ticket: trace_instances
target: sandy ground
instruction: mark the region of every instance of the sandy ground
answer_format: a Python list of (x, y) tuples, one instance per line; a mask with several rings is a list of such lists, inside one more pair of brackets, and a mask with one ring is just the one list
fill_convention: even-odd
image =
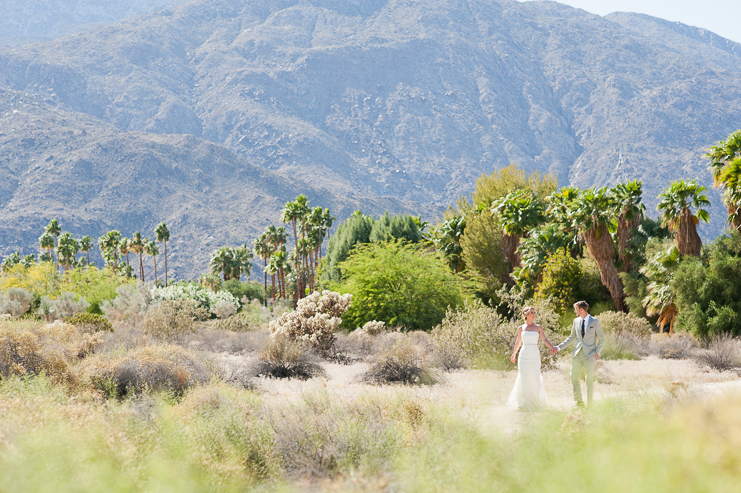
[[(532, 413), (511, 410), (506, 407), (506, 402), (516, 378), (516, 371), (461, 370), (443, 374), (443, 382), (429, 386), (414, 386), (392, 385), (378, 386), (361, 383), (358, 378), (366, 369), (366, 363), (344, 365), (325, 363), (326, 377), (307, 380), (259, 378), (253, 381), (267, 400), (298, 400), (308, 393), (325, 391), (330, 398), (341, 400), (354, 398), (362, 395), (377, 394), (404, 396), (457, 409), (476, 420), (484, 431), (495, 433), (510, 433), (521, 429)], [(595, 400), (627, 394), (644, 393), (666, 394), (679, 391), (701, 396), (711, 396), (723, 393), (741, 393), (741, 378), (738, 372), (719, 372), (700, 367), (693, 360), (670, 360), (651, 356), (638, 361), (602, 361), (598, 363), (595, 387)], [(554, 369), (542, 373), (551, 408), (558, 411), (573, 409), (574, 404), (569, 373), (570, 363), (565, 359)], [(233, 365), (249, 365), (250, 358), (230, 356), (229, 363)]]

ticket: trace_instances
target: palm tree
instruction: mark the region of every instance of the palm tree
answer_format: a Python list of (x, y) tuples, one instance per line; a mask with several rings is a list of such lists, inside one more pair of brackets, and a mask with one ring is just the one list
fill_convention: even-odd
[(633, 180), (627, 183), (619, 183), (613, 187), (610, 191), (617, 209), (618, 221), (617, 233), (618, 239), (618, 255), (622, 265), (621, 272), (629, 272), (633, 270), (633, 267), (631, 259), (627, 252), (628, 244), (633, 235), (632, 231), (638, 227), (645, 211), (645, 207), (642, 203), (642, 182), (638, 180)]
[(146, 254), (153, 257), (154, 267), (155, 283), (156, 287), (158, 279), (157, 272), (157, 262), (156, 257), (159, 253), (159, 249), (154, 239), (148, 242), (145, 246), (145, 250)]
[(51, 233), (45, 232), (40, 236), (39, 240), (40, 248), (46, 251), (49, 259), (52, 260), (54, 259), (52, 252), (55, 247), (55, 241), (54, 237)]
[(234, 253), (230, 247), (222, 247), (212, 252), (209, 264), (210, 266), (211, 274), (216, 275), (222, 274), (224, 282), (231, 279), (232, 265), (234, 261)]
[(456, 273), (459, 273), (463, 267), (462, 253), (463, 249), (460, 243), (466, 226), (466, 216), (462, 214), (451, 217), (442, 223), (432, 228), (427, 236), (439, 252), (447, 259), (451, 269)]
[(155, 229), (156, 241), (164, 243), (165, 269), (165, 286), (169, 285), (168, 284), (168, 275), (167, 252), (167, 243), (170, 238), (170, 233), (165, 223), (161, 222)]
[[(253, 250), (257, 256), (264, 260), (264, 267), (263, 271), (264, 275), (264, 288), (266, 294), (267, 292), (267, 276), (268, 272), (267, 268), (269, 259), (274, 250), (272, 245), (268, 238), (267, 232), (263, 232), (258, 237), (253, 240)], [(273, 273), (272, 278), (272, 291), (275, 292), (275, 277)], [(267, 307), (268, 300), (266, 296), (265, 302)]]
[(673, 246), (665, 252), (660, 252), (639, 271), (648, 278), (647, 293), (642, 302), (648, 316), (659, 315), (658, 324), (662, 333), (665, 326), (669, 325), (669, 334), (673, 333), (674, 324), (679, 313), (674, 298), (671, 286), (675, 269), (679, 264), (681, 256), (677, 247)]
[(144, 276), (143, 263), (143, 255), (145, 246), (148, 241), (146, 238), (142, 238), (141, 233), (138, 231), (134, 233), (132, 238), (129, 242), (129, 250), (133, 253), (139, 253), (139, 265), (140, 269), (139, 274), (139, 278), (143, 283), (145, 280)]
[(119, 248), (121, 255), (126, 255), (126, 274), (125, 272), (126, 277), (131, 277), (131, 271), (129, 255), (132, 251), (131, 248), (131, 240), (125, 237), (122, 237), (119, 243)]
[[(323, 225), (324, 231), (326, 235), (327, 241), (329, 241), (330, 230), (335, 220), (336, 222), (336, 217), (332, 216), (329, 209), (325, 208), (322, 213)], [(320, 246), (320, 250), (319, 255), (320, 259), (322, 258), (321, 245)]]
[(76, 264), (75, 256), (79, 251), (79, 243), (72, 236), (70, 232), (65, 232), (60, 236), (56, 250), (58, 262), (62, 264), (65, 273)]
[(591, 188), (582, 192), (577, 198), (570, 203), (568, 213), (571, 218), (572, 227), (579, 230), (590, 254), (597, 262), (602, 283), (608, 288), (617, 310), (622, 312), (626, 309), (624, 302), (625, 296), (623, 286), (614, 263), (615, 249), (610, 232), (611, 227), (616, 227), (613, 215), (615, 204), (606, 187), (598, 189)]
[[(58, 223), (57, 219), (52, 219), (49, 223), (45, 228), (45, 232), (53, 235), (54, 239), (54, 248), (58, 247), (57, 246), (57, 237), (61, 232), (61, 228)], [(56, 262), (58, 267), (58, 259)]]
[(90, 265), (89, 252), (93, 246), (93, 241), (90, 236), (86, 235), (81, 238), (79, 244), (80, 251), (84, 252), (86, 255), (86, 265)]
[[(701, 252), (702, 242), (697, 231), (697, 224), (701, 220), (707, 223), (709, 219), (709, 213), (701, 207), (709, 206), (710, 202), (704, 192), (706, 188), (698, 185), (696, 180), (688, 182), (680, 180), (671, 183), (670, 187), (658, 196), (661, 200), (657, 207), (662, 213), (663, 225), (667, 225), (675, 234), (678, 250), (681, 255), (699, 256)], [(696, 209), (696, 213), (692, 213), (692, 208)]]
[(531, 190), (516, 190), (497, 200), (492, 203), (490, 210), (498, 219), (504, 232), (503, 241), (505, 256), (513, 269), (521, 267), (521, 260), (518, 250), (521, 238), (527, 236), (529, 230), (541, 224), (545, 221), (544, 215), (545, 207), (542, 201), (538, 200)]
[[(297, 253), (299, 245), (297, 222), (301, 221), (303, 227), (304, 219), (309, 210), (308, 203), (308, 199), (305, 195), (301, 194), (293, 202), (287, 202), (281, 212), (281, 221), (286, 224), (291, 223), (293, 227), (294, 235), (294, 244)], [(297, 286), (295, 302), (303, 296), (304, 291), (302, 283), (302, 276), (298, 274), (297, 281)], [(297, 254), (295, 258), (297, 273), (300, 272), (299, 265), (300, 260)], [(302, 235), (303, 237), (303, 228)]]
[(33, 265), (32, 264), (36, 262), (36, 258), (34, 254), (28, 254), (30, 255), (25, 255), (22, 259), (20, 263), (26, 267), (29, 268)]
[(119, 230), (110, 230), (99, 238), (99, 247), (107, 263), (112, 263), (114, 273), (118, 274), (118, 256), (121, 238), (122, 238)]
[(253, 254), (251, 249), (247, 244), (243, 244), (240, 246), (232, 249), (233, 253), (233, 263), (231, 277), (235, 279), (240, 280), (242, 274), (246, 275), (248, 281), (250, 275), (252, 266), (251, 261), (253, 258)]
[(16, 251), (11, 254), (5, 258), (0, 266), (0, 268), (3, 272), (7, 272), (9, 268), (19, 264), (22, 262), (22, 258), (19, 252)]
[(714, 178), (714, 186), (724, 188), (723, 199), (727, 206), (728, 216), (727, 224), (741, 231), (741, 129), (729, 135), (727, 139), (719, 141), (709, 149), (705, 157), (711, 161), (709, 166)]

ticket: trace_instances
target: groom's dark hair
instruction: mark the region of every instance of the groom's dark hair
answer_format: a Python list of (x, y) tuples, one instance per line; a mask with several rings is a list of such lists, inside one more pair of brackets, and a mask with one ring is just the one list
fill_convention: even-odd
[(587, 302), (583, 301), (579, 301), (574, 304), (575, 309), (576, 308), (583, 309), (586, 311), (588, 311), (589, 306)]

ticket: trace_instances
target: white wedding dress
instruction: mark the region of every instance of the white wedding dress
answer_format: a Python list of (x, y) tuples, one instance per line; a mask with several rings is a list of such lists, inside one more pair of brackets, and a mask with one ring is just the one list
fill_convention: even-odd
[(512, 409), (535, 410), (547, 409), (548, 405), (547, 397), (543, 383), (540, 354), (538, 346), (539, 335), (538, 331), (528, 331), (522, 330), (522, 346), (519, 353), (518, 362), (518, 375), (513, 389), (507, 402), (507, 406)]

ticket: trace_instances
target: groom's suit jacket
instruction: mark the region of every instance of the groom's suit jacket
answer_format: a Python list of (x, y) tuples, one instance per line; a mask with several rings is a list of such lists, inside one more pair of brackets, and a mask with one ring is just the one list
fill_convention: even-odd
[(578, 317), (574, 319), (569, 337), (563, 342), (557, 346), (560, 351), (574, 343), (576, 343), (572, 357), (575, 357), (579, 352), (583, 350), (585, 355), (593, 358), (595, 354), (600, 354), (605, 343), (606, 339), (599, 320), (589, 315), (585, 318), (586, 331), (583, 339), (581, 333), (582, 318)]

